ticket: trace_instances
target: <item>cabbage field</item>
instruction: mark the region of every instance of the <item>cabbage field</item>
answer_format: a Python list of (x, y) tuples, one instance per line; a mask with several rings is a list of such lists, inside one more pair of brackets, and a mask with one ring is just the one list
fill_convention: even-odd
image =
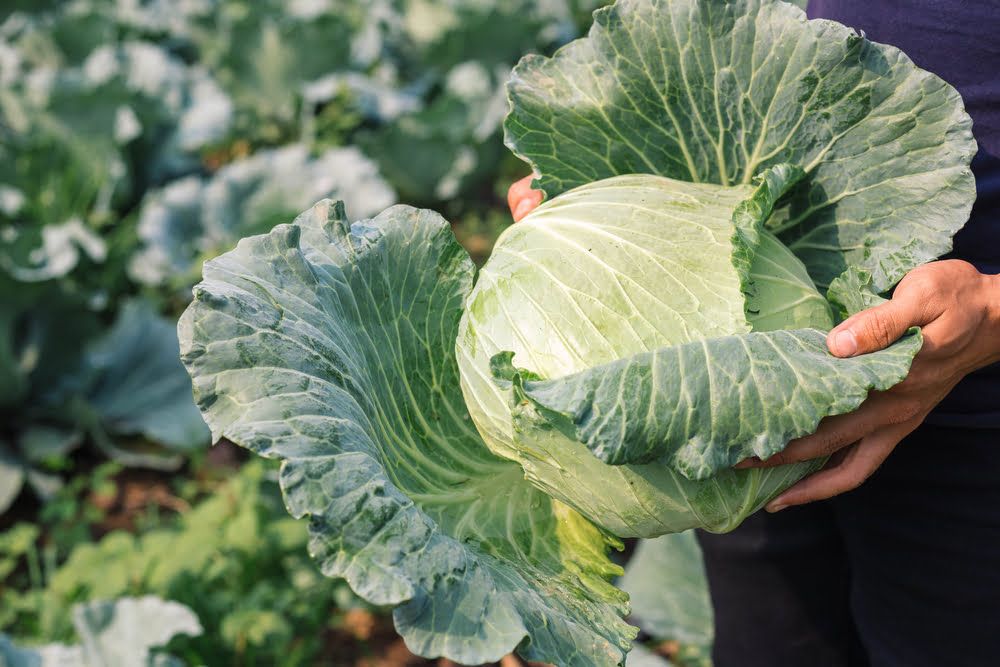
[[(8, 3), (0, 18), (0, 667), (179, 665), (390, 667), (426, 665), (709, 666), (714, 623), (695, 528), (724, 533), (824, 462), (734, 471), (742, 458), (767, 456), (904, 378), (922, 340), (917, 329), (881, 352), (840, 360), (826, 352), (825, 333), (845, 317), (879, 301), (906, 272), (945, 253), (973, 202), (971, 123), (955, 90), (890, 46), (873, 43), (832, 21), (807, 21), (799, 3), (745, 0), (588, 0), (73, 0)], [(547, 201), (515, 226), (506, 207), (506, 187), (530, 172)]]

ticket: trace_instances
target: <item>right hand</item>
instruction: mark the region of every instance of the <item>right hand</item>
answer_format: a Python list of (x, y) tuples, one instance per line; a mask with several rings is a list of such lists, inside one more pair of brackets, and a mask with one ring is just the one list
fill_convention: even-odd
[(507, 198), (512, 215), (515, 222), (519, 221), (539, 205), (540, 205), (544, 197), (544, 193), (539, 190), (532, 190), (531, 183), (534, 177), (530, 175), (517, 181), (510, 186)]

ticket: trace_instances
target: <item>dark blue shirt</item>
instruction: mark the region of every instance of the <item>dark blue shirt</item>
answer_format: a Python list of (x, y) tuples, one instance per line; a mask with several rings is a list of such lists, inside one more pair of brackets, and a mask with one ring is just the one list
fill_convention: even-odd
[[(967, 260), (986, 273), (1000, 273), (1000, 105), (1000, 2), (985, 0), (811, 0), (807, 8), (810, 18), (830, 18), (864, 33), (868, 39), (897, 46), (919, 66), (938, 75), (958, 90), (973, 121), (973, 132), (980, 150), (972, 164), (977, 186), (977, 199), (969, 221), (954, 239), (954, 251), (948, 256)], [(928, 420), (937, 424), (977, 427), (1000, 427), (1000, 367), (1000, 363), (966, 377), (938, 407)]]

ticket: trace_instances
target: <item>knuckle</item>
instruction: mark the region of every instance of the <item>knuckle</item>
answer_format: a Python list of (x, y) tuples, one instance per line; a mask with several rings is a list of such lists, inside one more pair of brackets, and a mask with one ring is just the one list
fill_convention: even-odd
[(831, 495), (847, 492), (858, 488), (867, 478), (869, 473), (863, 470), (859, 470), (854, 467), (847, 466), (841, 468), (836, 476), (832, 481), (832, 491)]
[(907, 399), (900, 402), (890, 415), (890, 423), (895, 424), (901, 424), (917, 418), (923, 413), (923, 406), (920, 400), (914, 399)]
[(779, 466), (786, 465), (792, 462), (790, 456), (786, 451), (776, 453), (767, 459), (765, 461), (768, 466)]
[(894, 332), (895, 330), (894, 321), (891, 315), (883, 311), (875, 311), (870, 317), (866, 319), (863, 326), (866, 338), (875, 344), (881, 347), (885, 347), (892, 343), (895, 339)]
[(907, 393), (917, 391), (929, 385), (933, 380), (931, 373), (923, 368), (922, 365), (914, 364), (911, 368), (906, 377), (898, 384), (894, 388), (894, 393)]
[(939, 281), (935, 278), (935, 270), (929, 265), (923, 265), (913, 270), (904, 277), (900, 282), (895, 293), (901, 296), (903, 292), (908, 293), (914, 293), (921, 298), (925, 298), (929, 295), (936, 293), (938, 290)]
[(826, 457), (831, 456), (838, 451), (844, 446), (840, 439), (835, 439), (831, 438), (821, 443), (818, 449), (819, 455)]
[(966, 261), (957, 259), (949, 259), (947, 260), (940, 260), (926, 265), (922, 268), (930, 269), (941, 268), (946, 270), (959, 276), (977, 276), (981, 273), (974, 265)]

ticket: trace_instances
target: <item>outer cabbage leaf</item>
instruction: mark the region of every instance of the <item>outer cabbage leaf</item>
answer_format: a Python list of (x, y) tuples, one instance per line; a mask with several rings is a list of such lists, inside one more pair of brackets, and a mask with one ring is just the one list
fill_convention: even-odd
[(81, 641), (85, 665), (89, 667), (109, 667), (131, 664), (154, 663), (154, 658), (149, 653), (150, 648), (163, 645), (176, 635), (182, 634), (196, 636), (202, 633), (202, 628), (195, 614), (184, 605), (150, 596), (136, 598), (124, 598), (109, 602), (93, 602), (77, 606), (74, 610), (74, 623)]
[(844, 319), (856, 313), (883, 303), (886, 300), (874, 291), (871, 274), (863, 269), (852, 267), (836, 278), (831, 283), (827, 293), (828, 300), (838, 308), (840, 317)]
[(67, 369), (79, 369), (82, 349), (94, 336), (100, 326), (99, 315), (80, 301), (79, 296), (51, 284), (19, 283), (0, 275), (0, 298), (5, 306), (0, 310), (0, 415), (7, 427), (7, 437), (0, 440), (0, 459), (9, 467), (12, 483), (0, 482), (0, 494), (12, 502), (18, 488), (25, 483), (42, 499), (50, 497), (61, 485), (59, 478), (51, 474), (54, 462), (63, 461), (66, 454), (81, 443), (81, 435), (75, 424), (66, 424), (67, 404), (58, 389), (72, 374)]
[(0, 439), (0, 515), (7, 511), (17, 498), (26, 485), (43, 501), (48, 500), (63, 486), (59, 476), (47, 472), (43, 466), (46, 458), (63, 456), (71, 449), (79, 445), (81, 439), (78, 430), (65, 430), (43, 426), (35, 426), (24, 430), (18, 436), (13, 447)]
[(507, 144), (534, 167), (538, 185), (551, 197), (582, 184), (620, 174), (651, 173), (694, 182), (746, 183), (763, 169), (780, 161), (800, 165), (808, 174), (767, 225), (802, 259), (816, 283), (824, 287), (851, 265), (869, 271), (876, 292), (885, 291), (907, 271), (950, 250), (952, 236), (966, 220), (976, 193), (969, 163), (976, 148), (959, 93), (936, 76), (918, 68), (898, 49), (866, 40), (837, 22), (808, 19), (799, 7), (773, 0), (621, 0), (597, 12), (589, 36), (571, 43), (552, 58), (526, 56), (516, 68), (508, 88), (511, 110), (505, 125)]
[(280, 481), (291, 514), (310, 517), (310, 550), (327, 576), (343, 577), (360, 596), (375, 604), (394, 605), (395, 625), (413, 652), (473, 664), (497, 659), (514, 648), (525, 658), (580, 666), (620, 664), (635, 632), (620, 619), (625, 610), (624, 596), (605, 579), (620, 570), (607, 561), (604, 536), (583, 518), (526, 483), (518, 465), (493, 456), (472, 427), (459, 388), (454, 346), (459, 318), (472, 284), (474, 266), (439, 215), (406, 207), (393, 207), (373, 219), (350, 224), (341, 209), (326, 201), (265, 236), (244, 239), (235, 250), (205, 264), (205, 278), (179, 325), (183, 360), (193, 376), (196, 399), (216, 439), (227, 438), (262, 455), (284, 460)]
[(849, 358), (836, 358), (828, 352), (825, 333), (811, 329), (758, 332), (694, 342), (639, 354), (551, 381), (530, 380), (510, 366), (510, 354), (498, 355), (495, 366), (498, 374), (513, 380), (518, 408), (514, 410), (515, 430), (524, 443), (531, 442), (536, 430), (555, 427), (586, 446), (603, 461), (612, 464), (655, 462), (667, 465), (691, 480), (704, 480), (750, 456), (767, 458), (782, 450), (790, 440), (815, 432), (822, 418), (855, 410), (872, 390), (883, 391), (902, 381), (923, 341), (917, 329), (883, 351)]
[(78, 367), (82, 347), (95, 338), (101, 327), (100, 315), (71, 290), (48, 284), (31, 284), (19, 283), (0, 274), (0, 297), (4, 306), (0, 311), (0, 414), (4, 414), (8, 421), (18, 421), (32, 411), (48, 404), (48, 394), (67, 377), (66, 369)]

